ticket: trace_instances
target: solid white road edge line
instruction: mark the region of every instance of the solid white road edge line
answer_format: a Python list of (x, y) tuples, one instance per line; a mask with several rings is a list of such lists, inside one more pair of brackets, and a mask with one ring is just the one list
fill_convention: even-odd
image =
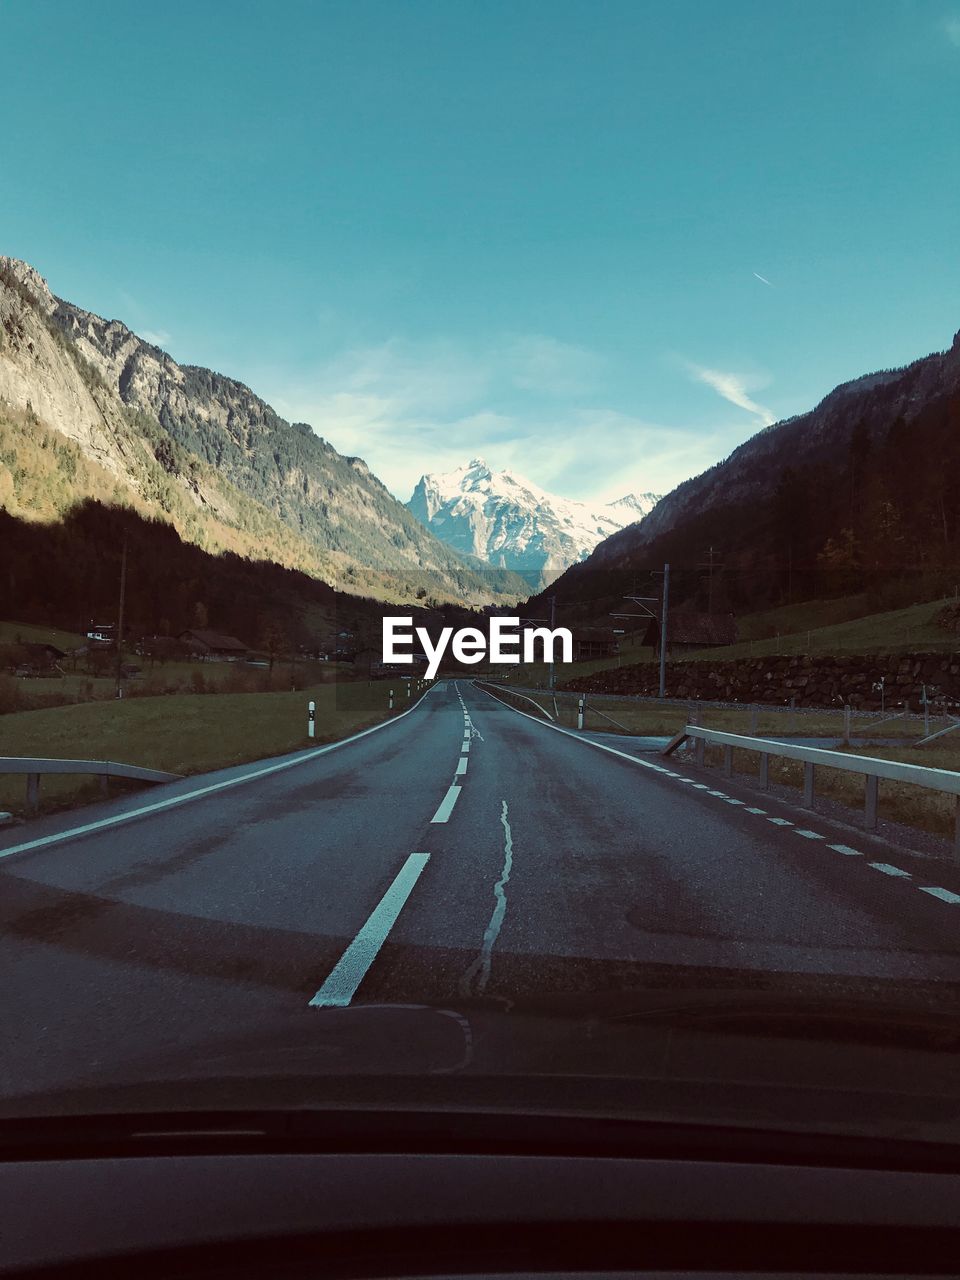
[(431, 685), (415, 704), (392, 718), (381, 722), (346, 738), (330, 743), (290, 760), (271, 765), (239, 777), (212, 784), (132, 810), (77, 827), (12, 846), (0, 849), (0, 859), (19, 853), (48, 846), (127, 822), (143, 816), (158, 812), (307, 763), (318, 757), (354, 742), (397, 722), (417, 709), (436, 685)]
[(411, 853), (384, 895), (313, 998), (309, 1002), (309, 1007), (347, 1007), (374, 961), (429, 859), (429, 853)]
[(456, 803), (462, 788), (457, 784), (451, 784), (448, 789), (435, 814), (431, 820), (431, 823), (446, 823), (450, 816)]

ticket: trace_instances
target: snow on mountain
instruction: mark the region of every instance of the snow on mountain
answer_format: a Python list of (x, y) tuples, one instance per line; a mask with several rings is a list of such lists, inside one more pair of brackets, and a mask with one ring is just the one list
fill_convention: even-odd
[(657, 494), (628, 494), (611, 503), (588, 503), (554, 495), (512, 471), (492, 471), (482, 458), (475, 458), (466, 465), (444, 474), (423, 474), (406, 506), (438, 538), (456, 550), (474, 555), (495, 566), (529, 574), (561, 570), (585, 558), (600, 541), (646, 515), (658, 500)]

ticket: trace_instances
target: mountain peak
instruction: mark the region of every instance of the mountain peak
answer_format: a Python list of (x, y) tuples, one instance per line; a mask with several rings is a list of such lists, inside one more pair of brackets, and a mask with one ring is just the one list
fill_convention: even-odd
[(473, 458), (468, 464), (444, 473), (422, 475), (407, 506), (415, 516), (444, 542), (461, 552), (479, 557), (494, 566), (525, 573), (561, 569), (584, 558), (603, 539), (645, 515), (657, 501), (654, 495), (630, 495), (613, 503), (583, 502), (550, 493), (512, 470), (493, 471), (482, 458)]
[(57, 302), (46, 281), (37, 270), (25, 261), (12, 257), (0, 255), (0, 273), (24, 288), (30, 293), (45, 312), (49, 314), (56, 308)]

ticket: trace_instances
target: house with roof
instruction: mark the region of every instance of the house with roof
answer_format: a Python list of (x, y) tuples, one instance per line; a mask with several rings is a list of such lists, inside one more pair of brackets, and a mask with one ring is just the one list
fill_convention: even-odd
[(66, 656), (65, 651), (50, 643), (26, 642), (0, 644), (0, 669), (9, 670), (22, 677), (39, 676), (61, 676), (63, 672), (60, 663)]
[(579, 627), (572, 630), (573, 650), (573, 660), (577, 661), (614, 656), (619, 652), (619, 636), (613, 629), (597, 627)]
[(250, 651), (250, 646), (235, 637), (204, 629), (189, 629), (179, 633), (178, 639), (183, 642), (194, 656), (207, 660), (234, 661), (245, 659)]

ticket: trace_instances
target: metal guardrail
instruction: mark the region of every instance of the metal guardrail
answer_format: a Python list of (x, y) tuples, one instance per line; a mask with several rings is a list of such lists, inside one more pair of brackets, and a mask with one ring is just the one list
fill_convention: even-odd
[(818, 765), (865, 776), (864, 826), (868, 830), (876, 830), (878, 813), (879, 779), (885, 779), (922, 787), (957, 797), (954, 843), (954, 855), (960, 859), (960, 772), (910, 764), (751, 737), (687, 725), (665, 748), (663, 754), (670, 754), (689, 738), (696, 741), (696, 763), (703, 765), (706, 743), (724, 746), (723, 771), (726, 776), (732, 776), (732, 753), (734, 748), (756, 752), (760, 755), (759, 780), (762, 790), (769, 786), (769, 757), (774, 756), (804, 763), (803, 805), (813, 809), (815, 792), (815, 770)]
[(36, 813), (39, 805), (40, 780), (42, 775), (75, 774), (99, 776), (101, 780), (101, 788), (106, 794), (109, 777), (119, 777), (151, 783), (159, 783), (179, 780), (183, 775), (132, 765), (110, 761), (34, 758), (0, 757), (0, 774), (13, 774), (26, 775), (26, 806), (29, 813)]

